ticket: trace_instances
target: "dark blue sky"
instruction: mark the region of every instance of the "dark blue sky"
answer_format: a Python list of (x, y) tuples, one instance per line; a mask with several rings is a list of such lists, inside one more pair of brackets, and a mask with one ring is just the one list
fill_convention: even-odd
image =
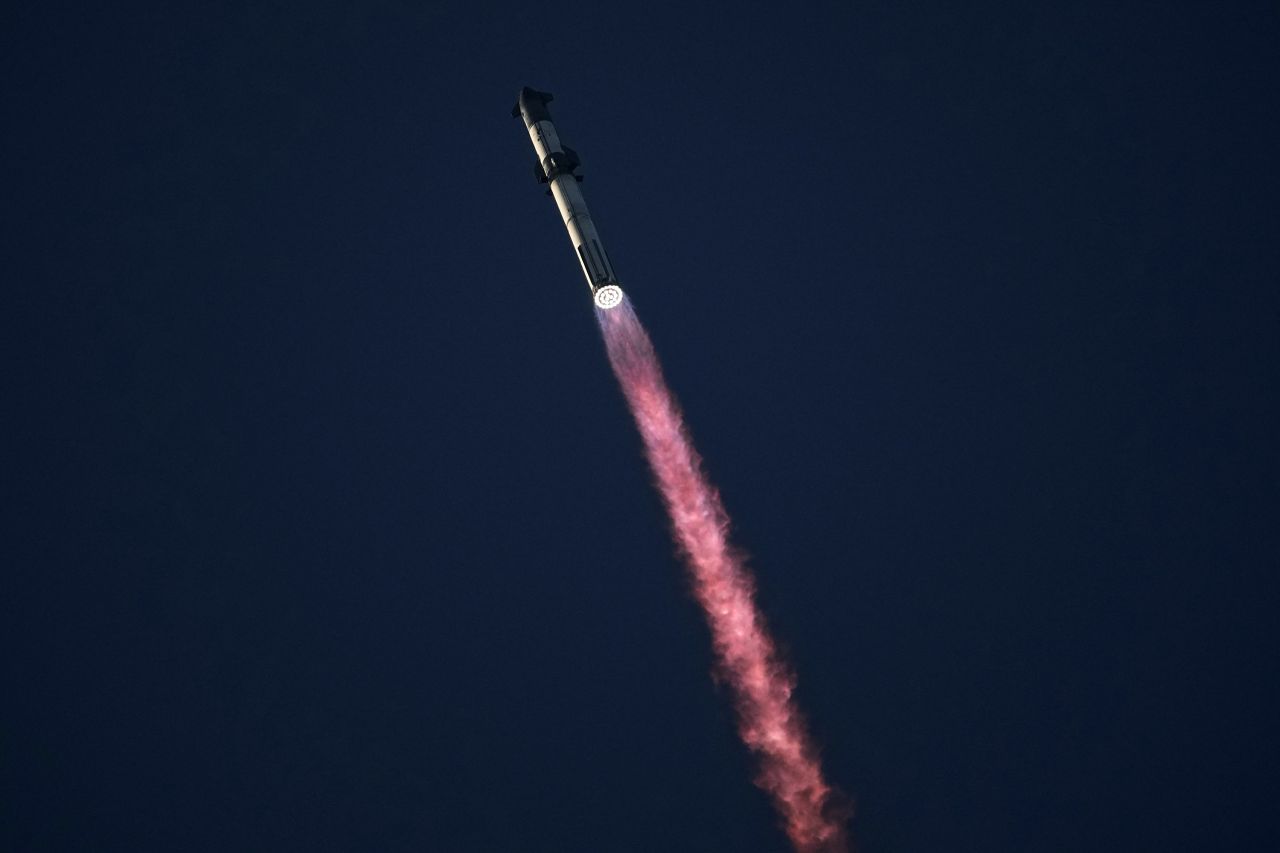
[(520, 85), (550, 90), (563, 138), (583, 155), (586, 194), (614, 262), (651, 332), (759, 578), (761, 601), (793, 661), (830, 776), (857, 800), (854, 834), (862, 851), (1273, 848), (1275, 571), (1280, 565), (1276, 393), (1280, 357), (1275, 4), (1166, 4), (1129, 13), (1105, 2), (1060, 7), (913, 3), (599, 7), (254, 3), (138, 11), (41, 4), (4, 12), (6, 337), (4, 697), (0, 728), (0, 847), (6, 850), (779, 851), (786, 845), (740, 745), (635, 435), (602, 353), (585, 285), (553, 205), (532, 178), (533, 149), (509, 110)]

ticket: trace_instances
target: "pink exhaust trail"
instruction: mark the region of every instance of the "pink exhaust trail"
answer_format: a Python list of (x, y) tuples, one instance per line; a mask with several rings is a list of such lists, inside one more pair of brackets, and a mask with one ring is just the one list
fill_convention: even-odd
[(666, 384), (653, 345), (626, 298), (618, 307), (597, 312), (608, 355), (642, 436), (646, 453), (671, 520), (675, 537), (691, 574), (695, 596), (704, 612), (712, 634), (718, 677), (729, 685), (735, 701), (740, 737), (761, 762), (757, 784), (771, 795), (794, 848), (802, 853), (837, 853), (849, 850), (845, 829), (846, 814), (840, 795), (824, 780), (817, 752), (791, 695), (796, 682), (780, 656), (754, 600), (754, 581), (741, 556), (727, 540), (729, 520), (716, 490), (708, 480), (684, 424), (679, 406)]

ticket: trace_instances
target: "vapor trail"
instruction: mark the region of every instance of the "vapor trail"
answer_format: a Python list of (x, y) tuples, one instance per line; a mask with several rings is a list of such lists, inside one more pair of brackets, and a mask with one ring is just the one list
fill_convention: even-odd
[(824, 780), (817, 752), (792, 697), (795, 679), (783, 663), (754, 600), (754, 581), (741, 556), (727, 541), (728, 518), (717, 493), (702, 470), (702, 461), (692, 444), (675, 397), (667, 387), (654, 348), (627, 299), (614, 308), (597, 312), (609, 358), (642, 435), (645, 450), (670, 517), (674, 534), (692, 576), (694, 592), (711, 629), (718, 674), (734, 694), (740, 737), (761, 761), (757, 784), (770, 793), (794, 848), (802, 853), (835, 853), (849, 849), (838, 794)]

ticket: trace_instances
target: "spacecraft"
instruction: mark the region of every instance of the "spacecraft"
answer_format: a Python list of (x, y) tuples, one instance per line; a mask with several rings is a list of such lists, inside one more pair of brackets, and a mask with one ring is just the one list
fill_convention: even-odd
[(596, 305), (603, 309), (613, 308), (623, 300), (623, 294), (612, 265), (589, 212), (579, 185), (583, 178), (577, 172), (581, 164), (576, 151), (562, 144), (547, 106), (553, 98), (551, 94), (524, 87), (520, 92), (511, 116), (523, 119), (538, 158), (534, 173), (538, 181), (549, 185), (548, 194), (553, 196), (575, 249)]

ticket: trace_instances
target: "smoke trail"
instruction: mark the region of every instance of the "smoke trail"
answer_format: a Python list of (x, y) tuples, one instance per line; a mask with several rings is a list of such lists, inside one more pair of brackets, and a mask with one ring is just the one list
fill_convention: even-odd
[(794, 678), (784, 666), (754, 600), (754, 582), (741, 557), (727, 541), (728, 518), (717, 493), (704, 474), (701, 459), (693, 447), (676, 400), (667, 387), (653, 345), (627, 299), (616, 308), (596, 311), (611, 363), (640, 430), (646, 452), (671, 519), (674, 533), (692, 576), (694, 592), (711, 630), (719, 675), (733, 691), (741, 739), (760, 759), (760, 773), (756, 783), (771, 795), (794, 847), (803, 853), (834, 853), (848, 849), (839, 794), (824, 781), (817, 753), (792, 698)]

